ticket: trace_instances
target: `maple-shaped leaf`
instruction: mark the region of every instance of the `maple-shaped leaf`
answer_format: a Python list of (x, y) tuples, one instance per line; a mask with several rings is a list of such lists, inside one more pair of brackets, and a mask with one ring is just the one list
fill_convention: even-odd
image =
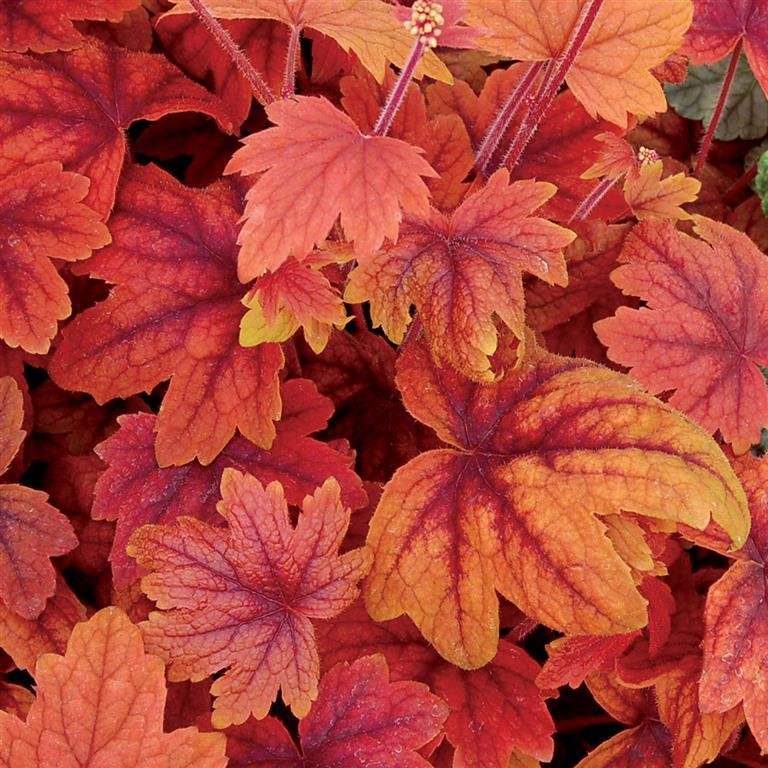
[(695, 12), (692, 23), (687, 33), (681, 52), (689, 56), (694, 64), (712, 64), (723, 58), (741, 42), (752, 70), (760, 83), (764, 93), (768, 95), (768, 16), (765, 11), (765, 0), (730, 0), (726, 3), (715, 0), (694, 0)]
[(284, 360), (278, 344), (267, 344), (247, 350), (239, 345), (243, 288), (236, 276), (237, 211), (220, 194), (185, 187), (155, 166), (127, 168), (110, 223), (114, 243), (85, 265), (91, 275), (115, 284), (107, 300), (81, 313), (64, 330), (48, 371), (62, 388), (87, 391), (99, 402), (152, 389), (163, 380), (172, 379), (158, 415), (156, 450), (160, 465), (183, 464), (195, 458), (210, 464), (238, 429), (260, 447), (269, 447), (275, 435), (273, 420), (281, 415), (277, 374)]
[(140, 632), (120, 609), (110, 607), (97, 612), (88, 622), (80, 623), (74, 628), (64, 655), (46, 654), (39, 659), (35, 671), (37, 695), (25, 722), (0, 711), (0, 744), (11, 743), (12, 748), (4, 760), (0, 750), (0, 764), (5, 768), (29, 768), (33, 766), (109, 766), (113, 768), (186, 768), (193, 764), (198, 768), (225, 768), (225, 737), (215, 733), (199, 733), (196, 728), (181, 729), (169, 734), (163, 733), (163, 713), (166, 691), (163, 662), (158, 657), (145, 653)]
[(628, 237), (619, 260), (625, 263), (612, 273), (612, 280), (626, 294), (638, 296), (647, 303), (642, 309), (619, 308), (615, 316), (599, 321), (594, 327), (611, 360), (630, 367), (630, 374), (654, 392), (675, 390), (669, 401), (711, 432), (719, 429), (724, 439), (740, 453), (759, 440), (761, 426), (768, 424), (768, 392), (759, 365), (768, 365), (768, 299), (760, 287), (768, 281), (768, 259), (744, 234), (724, 224), (696, 215), (694, 229), (701, 240), (677, 231), (671, 222), (642, 222)]
[(498, 316), (519, 338), (524, 334), (523, 270), (552, 284), (565, 285), (568, 279), (561, 249), (575, 238), (575, 233), (531, 214), (556, 192), (553, 185), (531, 181), (510, 182), (507, 169), (497, 171), (482, 190), (470, 197), (449, 216), (433, 209), (428, 218), (406, 217), (398, 241), (367, 258), (352, 272), (345, 299), (355, 302), (371, 299), (371, 314), (374, 325), (382, 325), (390, 340), (400, 344), (411, 320), (410, 305), (415, 304), (431, 346), (437, 356), (477, 380), (493, 378), (489, 357), (496, 349), (498, 338), (493, 316)]
[(670, 768), (673, 743), (670, 734), (660, 722), (649, 719), (637, 727), (623, 731), (604, 742), (577, 764), (576, 768), (639, 768)]
[(154, 449), (156, 417), (144, 414), (121, 417), (121, 430), (97, 448), (97, 452), (110, 466), (96, 485), (92, 514), (95, 519), (117, 519), (117, 527), (110, 557), (115, 585), (124, 588), (137, 578), (139, 572), (134, 562), (125, 552), (129, 538), (137, 528), (150, 523), (170, 524), (181, 514), (212, 522), (220, 520), (215, 510), (222, 474), (226, 467), (233, 467), (256, 476), (264, 484), (277, 480), (283, 486), (288, 503), (297, 505), (328, 477), (334, 476), (340, 484), (343, 503), (355, 509), (365, 506), (367, 499), (360, 480), (351, 468), (352, 458), (306, 435), (324, 428), (332, 410), (328, 399), (319, 396), (309, 381), (293, 380), (283, 384), (284, 413), (278, 427), (277, 436), (270, 450), (261, 449), (242, 437), (234, 437), (212, 464), (201, 466), (196, 462), (180, 467), (163, 468), (158, 465)]
[(317, 245), (323, 242), (339, 214), (347, 240), (354, 241), (355, 253), (364, 257), (382, 245), (385, 237), (396, 241), (403, 210), (410, 215), (426, 215), (429, 209), (427, 188), (422, 178), (437, 175), (417, 148), (395, 138), (363, 135), (353, 121), (324, 98), (298, 96), (268, 105), (267, 113), (274, 126), (246, 137), (226, 168), (228, 173), (261, 174), (248, 192), (243, 225), (238, 241), (241, 245), (238, 266), (239, 277), (244, 282), (277, 268), (291, 256), (302, 259)]
[(22, 168), (0, 179), (0, 337), (12, 347), (20, 346), (28, 352), (47, 353), (52, 337), (57, 333), (57, 321), (69, 316), (71, 308), (66, 284), (51, 261), (51, 256), (67, 261), (74, 261), (88, 258), (93, 250), (110, 242), (109, 232), (96, 213), (80, 202), (87, 196), (89, 182), (85, 177), (69, 172), (63, 172), (60, 163), (49, 162)]
[(552, 759), (554, 724), (534, 681), (540, 668), (521, 648), (506, 640), (500, 642), (498, 653), (489, 664), (478, 670), (462, 670), (443, 660), (423, 638), (411, 622), (403, 617), (384, 623), (376, 623), (371, 620), (362, 602), (358, 601), (333, 620), (318, 623), (317, 631), (322, 665), (326, 669), (341, 661), (351, 661), (371, 653), (382, 653), (386, 659), (393, 679), (404, 680), (415, 679), (427, 684), (433, 692), (445, 700), (451, 710), (445, 725), (446, 738), (456, 749), (456, 765), (465, 768), (508, 768), (513, 754), (529, 755), (544, 760)]
[(72, 21), (93, 20), (119, 21), (125, 12), (138, 6), (141, 0), (62, 0), (0, 0), (0, 51), (22, 52), (30, 50), (40, 53), (75, 48), (82, 44), (84, 38), (74, 25)]
[(256, 478), (233, 469), (224, 470), (221, 485), (222, 501), (216, 507), (229, 526), (215, 527), (190, 517), (179, 517), (175, 526), (144, 526), (133, 535), (127, 551), (152, 572), (142, 580), (142, 588), (158, 607), (143, 628), (148, 645), (170, 660), (172, 678), (197, 680), (227, 668), (210, 689), (216, 697), (213, 719), (216, 728), (244, 722), (250, 714), (265, 717), (278, 692), (299, 718), (305, 716), (317, 694), (319, 663), (311, 618), (330, 618), (349, 604), (359, 593), (357, 584), (370, 567), (370, 552), (364, 548), (337, 555), (349, 522), (349, 510), (342, 507), (338, 482), (330, 477), (314, 495), (306, 497), (296, 527), (292, 528), (282, 486), (276, 481), (264, 488)]
[[(768, 100), (753, 74), (746, 60), (742, 56), (738, 63), (730, 86), (726, 103), (720, 116), (714, 136), (718, 140), (729, 141), (737, 138), (754, 139), (763, 137), (768, 129)], [(724, 60), (715, 64), (690, 67), (685, 81), (680, 84), (668, 85), (665, 89), (670, 106), (681, 116), (694, 120), (702, 120), (704, 129), (708, 130), (720, 95), (729, 61)]]
[(320, 268), (331, 261), (319, 252), (300, 262), (292, 258), (282, 264), (276, 271), (262, 276), (242, 302), (250, 310), (243, 316), (240, 326), (240, 343), (244, 346), (253, 346), (267, 342), (282, 342), (288, 339), (302, 326), (305, 340), (316, 353), (322, 352), (334, 327), (341, 329), (348, 321), (341, 296), (333, 288)]
[(0, 170), (49, 161), (60, 161), (66, 170), (82, 174), (91, 179), (91, 186), (83, 202), (104, 217), (110, 212), (127, 147), (124, 130), (137, 119), (154, 120), (173, 112), (196, 111), (212, 116), (226, 132), (231, 130), (231, 122), (222, 103), (213, 95), (192, 81), (163, 56), (131, 51), (90, 38), (73, 52), (41, 55), (0, 54), (0, 79), (3, 83), (0, 99)]
[[(626, 126), (627, 112), (645, 115), (666, 111), (667, 107), (662, 87), (649, 70), (662, 62), (679, 47), (691, 21), (693, 7), (690, 0), (667, 0), (662, 4), (650, 4), (643, 0), (605, 0), (573, 64), (568, 71), (566, 81), (570, 89), (592, 116), (599, 115), (620, 126)], [(492, 36), (483, 38), (482, 47), (508, 57), (530, 61), (554, 59), (561, 53), (579, 21), (584, 4), (581, 0), (509, 0), (503, 3), (488, 3), (481, 0), (470, 0), (468, 21), (491, 30)]]
[(624, 194), (632, 212), (639, 220), (652, 219), (665, 219), (672, 220), (687, 219), (691, 216), (679, 206), (695, 200), (701, 188), (701, 182), (682, 173), (678, 173), (662, 178), (664, 168), (661, 159), (649, 164), (642, 165), (635, 174), (628, 175), (624, 185)]
[(752, 529), (748, 545), (744, 549), (748, 558), (734, 562), (726, 572), (708, 591), (705, 612), (704, 654), (700, 688), (700, 704), (703, 712), (726, 712), (741, 701), (751, 730), (764, 752), (768, 750), (768, 691), (765, 684), (765, 670), (768, 663), (768, 597), (766, 585), (765, 561), (768, 556), (768, 460), (758, 459), (748, 453), (733, 460), (734, 467), (743, 484), (749, 500), (752, 519)]
[(448, 712), (446, 705), (423, 684), (411, 681), (390, 682), (387, 664), (382, 655), (361, 657), (352, 663), (339, 663), (321, 677), (318, 697), (310, 712), (299, 724), (299, 747), (280, 721), (274, 718), (261, 722), (250, 720), (246, 724), (227, 729), (229, 768), (303, 768), (307, 766), (357, 768), (376, 765), (381, 768), (428, 768), (429, 762), (415, 752), (438, 735)]
[(600, 516), (628, 512), (663, 520), (672, 528), (684, 522), (702, 530), (712, 514), (739, 547), (748, 533), (748, 514), (742, 489), (713, 439), (683, 416), (645, 393), (627, 377), (579, 359), (559, 358), (540, 349), (529, 336), (520, 359), (515, 345), (503, 345), (495, 362), (507, 373), (494, 383), (476, 383), (456, 372), (436, 365), (424, 343), (411, 342), (399, 361), (398, 384), (409, 412), (433, 428), (453, 448), (426, 452), (399, 469), (387, 485), (371, 522), (368, 540), (374, 551), (374, 566), (365, 586), (366, 603), (374, 620), (385, 620), (406, 612), (445, 658), (466, 669), (482, 665), (494, 656), (498, 641), (498, 590), (528, 615), (549, 626), (571, 634), (613, 634), (631, 631), (647, 624), (646, 602), (637, 590), (629, 568), (607, 537)]
[[(379, 82), (383, 81), (387, 65), (390, 61), (400, 67), (405, 63), (414, 40), (398, 19), (392, 6), (382, 0), (302, 0), (298, 3), (291, 0), (206, 0), (206, 6), (212, 15), (220, 19), (271, 19), (279, 21), (300, 32), (306, 28), (315, 30), (331, 38), (345, 51), (352, 51)], [(450, 83), (452, 79), (449, 71), (432, 51), (427, 51), (416, 72), (417, 75), (424, 75)], [(190, 13), (192, 8), (189, 2), (173, 0), (177, 3), (169, 14)]]
[[(78, 544), (70, 522), (62, 514), (47, 502), (48, 494), (17, 484), (0, 484), (0, 598), (6, 607), (24, 619), (35, 619), (43, 611), (46, 601), (55, 591), (56, 574), (49, 558), (69, 551)], [(23, 400), (21, 392), (12, 377), (2, 377), (0, 381), (0, 475), (4, 474), (19, 448), (25, 433), (20, 429), (23, 418)]]

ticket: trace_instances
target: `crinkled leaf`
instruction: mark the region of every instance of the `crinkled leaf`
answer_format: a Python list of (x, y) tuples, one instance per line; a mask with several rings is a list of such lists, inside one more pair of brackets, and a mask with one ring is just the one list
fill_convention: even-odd
[(127, 551), (152, 573), (142, 579), (142, 588), (159, 608), (143, 626), (146, 643), (170, 661), (173, 679), (197, 679), (227, 669), (210, 688), (215, 700), (213, 722), (217, 727), (243, 723), (250, 715), (264, 718), (280, 689), (285, 702), (299, 718), (305, 716), (317, 694), (319, 663), (311, 618), (331, 618), (353, 601), (359, 592), (357, 584), (370, 567), (370, 552), (364, 548), (337, 555), (349, 522), (349, 510), (342, 507), (338, 482), (331, 477), (311, 496), (306, 497), (295, 529), (291, 525), (283, 489), (277, 481), (264, 488), (255, 478), (230, 468), (224, 471), (221, 485), (222, 501), (216, 506), (228, 527), (215, 527), (190, 517), (178, 518), (175, 526), (144, 526), (133, 535)]
[(225, 768), (225, 738), (220, 734), (200, 733), (194, 727), (163, 734), (163, 713), (166, 691), (163, 663), (158, 657), (145, 653), (140, 632), (120, 609), (110, 607), (100, 611), (87, 622), (78, 624), (71, 634), (65, 655), (45, 654), (39, 659), (35, 672), (37, 696), (24, 723), (12, 716), (0, 711), (0, 744), (12, 743), (11, 755), (4, 757), (0, 746), (0, 763), (6, 768), (29, 768), (33, 766), (109, 766), (113, 768), (184, 768), (192, 764), (198, 768)]
[(619, 260), (626, 263), (613, 272), (612, 280), (624, 293), (638, 296), (647, 303), (642, 309), (619, 308), (615, 316), (598, 322), (595, 328), (611, 359), (630, 367), (630, 373), (653, 392), (674, 391), (669, 401), (711, 432), (719, 429), (724, 439), (740, 453), (759, 440), (761, 426), (768, 424), (768, 391), (758, 365), (768, 365), (768, 296), (761, 288), (768, 280), (768, 258), (742, 233), (721, 223), (696, 215), (694, 228), (701, 240), (679, 232), (671, 222), (642, 222), (628, 237)]
[(396, 241), (402, 214), (426, 215), (429, 209), (427, 188), (422, 178), (437, 175), (417, 148), (395, 138), (363, 135), (353, 121), (324, 98), (298, 96), (268, 105), (267, 114), (275, 126), (248, 136), (227, 167), (228, 173), (261, 174), (248, 192), (243, 225), (238, 241), (241, 245), (238, 263), (239, 279), (246, 281), (278, 267), (292, 255), (301, 260), (324, 240), (339, 215), (347, 239), (354, 242), (355, 252), (362, 257), (382, 246), (385, 237)]
[(24, 416), (24, 407), (22, 393), (18, 385), (11, 376), (3, 376), (0, 380), (0, 475), (5, 473), (23, 442), (26, 432), (21, 429)]
[(636, 768), (641, 765), (645, 768), (670, 768), (670, 757), (673, 745), (670, 734), (660, 722), (647, 719), (643, 724), (631, 729), (625, 730), (605, 741), (580, 762), (575, 768)]
[(269, 451), (262, 449), (241, 437), (235, 437), (211, 464), (203, 467), (196, 462), (180, 467), (161, 468), (157, 463), (154, 447), (156, 417), (146, 414), (121, 417), (121, 430), (101, 445), (96, 451), (110, 465), (96, 486), (92, 515), (96, 519), (117, 519), (117, 528), (110, 557), (115, 585), (124, 588), (138, 577), (138, 570), (133, 560), (126, 555), (125, 548), (132, 533), (141, 526), (150, 523), (171, 524), (179, 515), (188, 515), (210, 522), (218, 520), (215, 510), (222, 474), (227, 466), (255, 475), (264, 484), (277, 480), (283, 486), (288, 503), (297, 505), (327, 478), (333, 475), (341, 485), (343, 503), (355, 509), (366, 505), (366, 496), (359, 479), (351, 468), (352, 458), (306, 435), (324, 428), (331, 409), (328, 400), (319, 396), (310, 383), (305, 381), (290, 381), (283, 385), (285, 407), (276, 438)]
[[(692, 16), (691, 0), (667, 0), (662, 4), (649, 3), (644, 0), (605, 0), (584, 44), (568, 72), (566, 83), (591, 115), (599, 115), (621, 126), (626, 126), (626, 112), (646, 115), (666, 111), (666, 102), (660, 84), (649, 70), (663, 61), (680, 46)], [(469, 21), (492, 31), (492, 36), (482, 40), (484, 48), (512, 58), (526, 60), (545, 60), (558, 57), (577, 23), (584, 4), (581, 0), (508, 0), (503, 3), (488, 3), (481, 0), (470, 0)]]
[(237, 211), (214, 193), (187, 188), (156, 167), (133, 167), (125, 173), (110, 226), (114, 242), (86, 266), (91, 275), (115, 284), (107, 300), (80, 314), (64, 331), (49, 368), (53, 380), (63, 388), (88, 391), (98, 402), (150, 390), (163, 380), (172, 379), (158, 415), (156, 450), (160, 465), (183, 464), (197, 457), (204, 465), (214, 460), (237, 430), (261, 447), (269, 447), (275, 435), (273, 420), (279, 418), (281, 408), (277, 378), (283, 359), (279, 346), (271, 343), (247, 350), (239, 345), (239, 326), (244, 310), (241, 303), (243, 288), (236, 276)]
[(529, 615), (547, 625), (573, 634), (613, 634), (631, 631), (647, 624), (646, 604), (634, 584), (631, 572), (607, 537), (600, 516), (624, 511), (663, 520), (671, 527), (683, 522), (702, 530), (712, 514), (740, 546), (749, 528), (746, 500), (735, 476), (713, 440), (685, 417), (645, 393), (627, 377), (580, 360), (560, 358), (543, 351), (529, 337), (521, 359), (515, 359), (519, 351), (505, 346), (496, 361), (507, 373), (495, 383), (478, 384), (449, 369), (437, 367), (423, 343), (412, 342), (401, 357), (397, 381), (409, 411), (455, 448), (425, 452), (398, 470), (386, 487), (372, 520), (368, 540), (374, 551), (374, 566), (365, 586), (366, 603), (374, 619), (385, 620), (406, 612), (445, 658), (467, 669), (484, 664), (494, 656), (498, 641), (498, 590)]
[(40, 53), (75, 48), (82, 44), (83, 37), (72, 21), (93, 20), (120, 21), (126, 11), (136, 8), (140, 4), (139, 0), (0, 0), (0, 51), (24, 52), (30, 50)]
[[(206, 0), (206, 6), (215, 17), (222, 19), (251, 19), (264, 18), (280, 21), (299, 30), (306, 28), (314, 29), (335, 40), (344, 51), (352, 51), (379, 82), (383, 81), (388, 61), (402, 67), (406, 60), (412, 45), (412, 37), (397, 18), (392, 6), (382, 0), (304, 0), (298, 3), (291, 0)], [(452, 79), (449, 71), (433, 52), (429, 50), (416, 73), (450, 83)], [(170, 13), (189, 13), (192, 9), (189, 2), (178, 2)]]
[(120, 47), (105, 44), (91, 37), (73, 52), (41, 55), (0, 54), (0, 81), (4, 82), (0, 95), (0, 170), (49, 161), (60, 161), (65, 169), (90, 177), (91, 185), (83, 202), (104, 217), (110, 212), (127, 148), (124, 130), (137, 119), (153, 120), (174, 112), (197, 111), (214, 117), (224, 130), (230, 131), (231, 123), (224, 107), (217, 98), (188, 78), (161, 55), (130, 51)]
[(628, 176), (624, 185), (624, 194), (633, 214), (640, 220), (651, 219), (674, 220), (687, 219), (691, 216), (679, 206), (696, 200), (701, 187), (701, 182), (682, 173), (673, 174), (662, 179), (663, 167), (662, 160), (640, 167), (637, 173)]
[(351, 274), (346, 299), (355, 302), (370, 299), (373, 324), (380, 325), (395, 343), (401, 342), (411, 320), (410, 307), (414, 303), (435, 354), (472, 378), (486, 380), (493, 377), (489, 357), (496, 349), (498, 338), (493, 316), (497, 316), (520, 338), (524, 332), (523, 272), (531, 273), (551, 284), (563, 285), (568, 281), (561, 249), (574, 239), (574, 233), (532, 214), (556, 191), (552, 185), (531, 181), (509, 182), (509, 173), (504, 168), (496, 172), (481, 191), (469, 198), (449, 216), (433, 210), (428, 218), (407, 217), (397, 242), (366, 259)]
[(87, 259), (93, 250), (110, 242), (110, 234), (97, 213), (80, 202), (87, 196), (89, 183), (86, 178), (70, 172), (63, 172), (59, 163), (49, 162), (19, 169), (0, 179), (0, 337), (13, 347), (20, 346), (28, 352), (45, 353), (57, 331), (57, 321), (70, 316), (71, 307), (66, 284), (51, 261), (51, 257), (68, 261)]
[[(729, 92), (726, 104), (714, 135), (717, 140), (729, 141), (737, 138), (748, 139), (762, 138), (768, 130), (768, 102), (745, 57), (739, 60)], [(665, 89), (670, 106), (681, 116), (694, 120), (702, 120), (705, 130), (709, 128), (712, 116), (720, 94), (729, 59), (715, 64), (689, 67), (687, 79), (682, 84), (666, 84)]]
[(410, 681), (390, 682), (387, 664), (381, 655), (361, 657), (353, 663), (338, 663), (321, 678), (318, 699), (307, 716), (299, 723), (300, 751), (283, 725), (273, 717), (261, 723), (250, 722), (227, 730), (230, 768), (303, 768), (308, 765), (359, 768), (376, 765), (382, 768), (428, 768), (429, 762), (415, 752), (438, 734), (448, 713), (446, 705), (423, 684)]

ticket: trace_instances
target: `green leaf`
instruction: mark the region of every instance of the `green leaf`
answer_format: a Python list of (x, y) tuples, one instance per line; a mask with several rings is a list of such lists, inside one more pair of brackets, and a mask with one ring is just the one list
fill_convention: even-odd
[(757, 175), (755, 179), (755, 189), (761, 200), (763, 213), (768, 217), (768, 149), (761, 156), (757, 165)]
[[(768, 101), (753, 74), (746, 59), (743, 55), (738, 63), (725, 108), (715, 134), (716, 139), (726, 141), (737, 139), (755, 139), (764, 136), (768, 130)], [(711, 117), (717, 103), (730, 58), (726, 58), (713, 65), (690, 66), (686, 80), (680, 84), (666, 84), (665, 90), (669, 104), (680, 115), (688, 119), (703, 120), (705, 130), (709, 127)]]

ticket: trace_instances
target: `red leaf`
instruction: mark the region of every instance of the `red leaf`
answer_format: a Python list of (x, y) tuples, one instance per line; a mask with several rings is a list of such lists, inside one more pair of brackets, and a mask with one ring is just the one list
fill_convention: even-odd
[(409, 681), (390, 682), (387, 664), (381, 655), (362, 657), (351, 664), (343, 663), (335, 666), (321, 678), (317, 702), (299, 725), (300, 751), (282, 724), (273, 717), (262, 723), (250, 722), (227, 731), (230, 768), (303, 768), (307, 766), (337, 766), (347, 768), (362, 768), (375, 765), (381, 768), (428, 768), (429, 762), (415, 752), (438, 734), (447, 715), (447, 707), (422, 684)]
[(83, 44), (83, 37), (72, 22), (86, 20), (101, 20), (120, 21), (125, 12), (139, 5), (140, 0), (0, 0), (0, 51), (22, 52), (30, 50), (40, 53), (75, 48)]
[(673, 744), (669, 733), (661, 723), (651, 720), (647, 720), (636, 728), (623, 731), (604, 742), (579, 763), (576, 768), (644, 768), (670, 768), (670, 758)]
[(210, 690), (216, 697), (212, 722), (217, 727), (243, 723), (251, 713), (260, 718), (265, 717), (280, 688), (283, 699), (300, 718), (306, 715), (317, 694), (319, 663), (311, 618), (331, 618), (358, 596), (357, 584), (370, 567), (370, 554), (365, 548), (337, 555), (349, 522), (349, 510), (342, 509), (338, 483), (331, 477), (313, 495), (305, 498), (296, 528), (291, 526), (282, 487), (276, 481), (265, 488), (253, 477), (228, 468), (221, 477), (222, 502), (216, 507), (229, 526), (216, 527), (189, 517), (178, 518), (176, 526), (144, 526), (133, 535), (127, 551), (152, 572), (142, 580), (142, 588), (162, 611), (152, 613), (143, 628), (147, 643), (170, 660), (172, 679), (200, 678), (227, 668)]
[(701, 240), (677, 231), (671, 222), (642, 222), (628, 237), (619, 260), (626, 263), (613, 272), (612, 279), (626, 294), (640, 296), (648, 305), (640, 309), (619, 308), (615, 317), (597, 322), (595, 328), (611, 359), (631, 368), (630, 373), (654, 393), (675, 389), (669, 401), (711, 432), (718, 429), (738, 454), (759, 441), (761, 425), (768, 424), (768, 391), (758, 365), (768, 365), (768, 297), (756, 287), (768, 283), (768, 258), (742, 233), (724, 224), (696, 215), (694, 228)]
[(65, 329), (48, 371), (63, 388), (85, 390), (101, 402), (151, 389), (163, 380), (172, 379), (158, 416), (156, 450), (160, 465), (183, 464), (197, 457), (204, 465), (214, 460), (237, 430), (260, 446), (268, 448), (275, 436), (273, 421), (281, 414), (277, 375), (283, 361), (280, 347), (271, 343), (247, 350), (238, 341), (244, 288), (237, 279), (235, 268), (237, 212), (215, 193), (186, 188), (155, 167), (131, 167), (124, 176), (110, 225), (114, 242), (87, 265), (92, 275), (116, 284), (107, 300), (82, 313)]
[(9, 756), (0, 745), (0, 763), (6, 768), (29, 768), (33, 766), (109, 766), (113, 768), (185, 768), (193, 763), (198, 768), (222, 768), (226, 767), (225, 740), (220, 734), (200, 734), (193, 727), (168, 734), (162, 733), (163, 709), (166, 694), (163, 664), (157, 657), (145, 653), (140, 632), (118, 608), (105, 608), (85, 623), (78, 624), (73, 631), (64, 656), (46, 654), (41, 657), (36, 668), (37, 695), (25, 723), (0, 711), (0, 744), (12, 744)]
[(350, 467), (352, 460), (327, 445), (307, 436), (311, 432), (324, 428), (328, 412), (328, 400), (320, 397), (309, 382), (294, 379), (283, 386), (286, 408), (278, 427), (278, 434), (270, 450), (266, 451), (239, 437), (233, 439), (212, 464), (204, 467), (194, 463), (180, 467), (161, 468), (156, 461), (154, 446), (155, 416), (137, 415), (121, 417), (121, 430), (98, 448), (98, 454), (111, 466), (97, 483), (92, 514), (95, 519), (117, 519), (117, 529), (110, 558), (116, 587), (125, 587), (137, 578), (138, 571), (132, 559), (126, 557), (125, 548), (132, 533), (142, 525), (150, 523), (171, 524), (180, 514), (211, 522), (216, 520), (215, 506), (224, 467), (233, 467), (252, 474), (265, 484), (277, 480), (283, 486), (288, 502), (297, 505), (327, 478), (333, 476), (341, 485), (343, 503), (355, 509), (365, 506), (367, 499), (359, 478)]
[(229, 173), (241, 172), (248, 175), (262, 172), (248, 193), (243, 227), (238, 240), (242, 247), (239, 255), (238, 274), (243, 282), (279, 267), (291, 254), (300, 260), (324, 240), (339, 215), (347, 240), (354, 241), (355, 253), (366, 256), (382, 245), (385, 237), (396, 241), (403, 210), (412, 215), (425, 215), (428, 210), (428, 191), (421, 177), (437, 175), (417, 149), (397, 139), (362, 134), (349, 117), (322, 98), (298, 96), (292, 99), (275, 102), (267, 107), (268, 117), (277, 126), (248, 136), (227, 167)]
[(694, 0), (695, 11), (693, 21), (686, 35), (686, 43), (681, 51), (691, 57), (692, 62), (696, 64), (715, 63), (727, 55), (739, 41), (743, 41), (744, 49), (751, 68), (762, 88), (764, 93), (768, 94), (768, 17), (763, 0)]
[(523, 336), (524, 316), (523, 271), (534, 275), (549, 283), (565, 285), (567, 276), (561, 249), (575, 238), (572, 232), (531, 214), (556, 192), (552, 185), (530, 181), (509, 182), (509, 173), (503, 169), (494, 174), (483, 189), (466, 200), (449, 217), (433, 209), (427, 219), (406, 217), (398, 241), (366, 259), (352, 272), (345, 298), (356, 303), (370, 298), (373, 324), (382, 326), (390, 339), (400, 344), (411, 321), (410, 306), (415, 305), (435, 355), (476, 380), (493, 379), (489, 358), (497, 347), (496, 315), (519, 337)]
[(73, 52), (41, 55), (0, 54), (0, 81), (4, 82), (0, 96), (0, 170), (52, 160), (61, 162), (66, 170), (78, 172), (90, 178), (91, 186), (84, 202), (105, 218), (113, 206), (115, 191), (126, 153), (125, 129), (134, 121), (140, 119), (153, 120), (172, 112), (197, 111), (213, 116), (226, 132), (232, 127), (221, 101), (173, 67), (163, 56), (131, 51), (90, 39)]
[(93, 250), (110, 242), (110, 234), (96, 213), (80, 202), (87, 195), (89, 183), (86, 178), (70, 172), (62, 172), (60, 163), (48, 162), (17, 170), (0, 179), (0, 337), (13, 347), (19, 346), (30, 352), (45, 353), (57, 331), (57, 321), (69, 316), (71, 308), (66, 284), (51, 261), (51, 256), (68, 261), (87, 259)]
[(449, 369), (437, 367), (424, 345), (412, 341), (401, 357), (398, 380), (407, 408), (454, 448), (423, 453), (397, 471), (386, 487), (371, 523), (368, 541), (376, 553), (372, 572), (364, 590), (372, 618), (383, 621), (406, 612), (443, 656), (462, 667), (477, 667), (494, 657), (498, 635), (497, 590), (540, 622), (572, 634), (617, 634), (646, 625), (646, 601), (637, 592), (628, 567), (597, 516), (627, 512), (664, 520), (668, 530), (685, 521), (703, 529), (711, 514), (724, 515), (738, 547), (749, 531), (743, 492), (714, 441), (684, 417), (643, 392), (626, 376), (577, 360), (556, 357), (540, 350), (529, 337), (520, 360), (516, 350), (505, 348), (496, 361), (508, 373), (493, 384), (477, 384)]

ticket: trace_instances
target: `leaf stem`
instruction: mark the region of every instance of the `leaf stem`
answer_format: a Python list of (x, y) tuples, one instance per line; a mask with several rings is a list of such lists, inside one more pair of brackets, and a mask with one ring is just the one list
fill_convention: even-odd
[(512, 169), (517, 165), (526, 147), (538, 128), (582, 47), (602, 7), (604, 0), (587, 0), (580, 16), (563, 51), (558, 55), (548, 79), (543, 83), (535, 102), (526, 113), (509, 147), (499, 163), (488, 169), (492, 171), (504, 165)]
[(727, 201), (732, 199), (747, 188), (756, 177), (757, 173), (757, 163), (756, 163), (747, 171), (726, 190), (722, 196), (723, 201)]
[(594, 208), (622, 177), (611, 178), (607, 177), (601, 180), (581, 202), (568, 219), (567, 224), (585, 219), (591, 212)]
[(295, 91), (295, 76), (297, 65), (297, 59), (299, 47), (299, 41), (301, 30), (298, 26), (292, 25), (286, 56), (286, 60), (283, 80), (281, 92), (281, 98), (286, 98), (292, 96)]
[(264, 106), (275, 101), (275, 97), (261, 74), (248, 59), (245, 54), (218, 20), (213, 17), (202, 0), (189, 0), (192, 6), (206, 29), (232, 60), (239, 71), (248, 82), (256, 99)]
[(390, 129), (395, 116), (402, 103), (414, 72), (427, 46), (417, 36), (405, 64), (392, 88), (372, 130), (371, 135), (378, 136), (386, 136)]
[(483, 176), (488, 177), (488, 168), (493, 156), (511, 121), (522, 105), (530, 100), (533, 87), (546, 62), (542, 61), (536, 61), (531, 63), (527, 70), (498, 112), (486, 131), (477, 152), (475, 167)]
[(713, 112), (708, 129), (703, 139), (694, 171), (694, 177), (698, 178), (703, 168), (710, 150), (713, 139), (722, 115), (735, 74), (736, 69), (742, 48), (742, 42), (740, 38), (733, 51), (721, 88), (717, 103)]

